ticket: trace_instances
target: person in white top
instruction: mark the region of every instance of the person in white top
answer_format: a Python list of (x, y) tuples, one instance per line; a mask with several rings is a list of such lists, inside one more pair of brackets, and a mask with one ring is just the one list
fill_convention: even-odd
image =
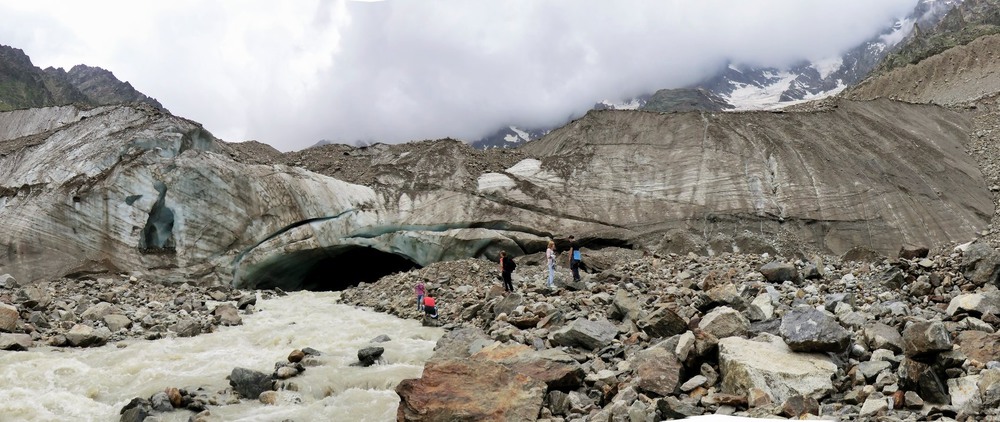
[(556, 258), (555, 249), (555, 245), (554, 241), (550, 240), (546, 251), (546, 256), (548, 272), (548, 280), (547, 287), (554, 287), (555, 260)]

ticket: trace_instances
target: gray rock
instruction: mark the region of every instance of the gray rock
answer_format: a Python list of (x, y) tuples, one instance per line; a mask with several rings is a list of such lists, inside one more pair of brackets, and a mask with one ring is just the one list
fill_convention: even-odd
[(672, 396), (657, 399), (656, 404), (657, 410), (662, 417), (669, 419), (681, 419), (693, 416), (703, 415), (706, 411), (696, 403), (698, 402), (681, 400)]
[(719, 363), (722, 375), (722, 392), (742, 395), (754, 388), (762, 389), (773, 403), (782, 403), (790, 397), (797, 394), (817, 398), (821, 398), (834, 390), (832, 378), (838, 367), (825, 355), (793, 352), (780, 338), (766, 334), (761, 334), (762, 341), (755, 341), (734, 337), (719, 339)]
[(363, 366), (370, 366), (378, 362), (380, 358), (384, 352), (384, 348), (375, 346), (371, 346), (360, 349), (357, 354), (360, 362)]
[(734, 309), (724, 306), (714, 309), (704, 316), (699, 325), (700, 329), (720, 339), (732, 336), (742, 336), (746, 335), (750, 327), (749, 321), (739, 312)]
[(963, 253), (961, 267), (965, 277), (976, 285), (981, 286), (989, 284), (1000, 286), (1000, 256), (990, 245), (983, 243), (974, 243), (967, 248)]
[(747, 317), (752, 321), (765, 321), (774, 317), (774, 307), (770, 295), (766, 293), (761, 293), (751, 301), (747, 308)]
[(961, 412), (968, 414), (978, 414), (981, 410), (983, 404), (978, 385), (980, 379), (980, 375), (974, 375), (955, 378), (947, 379), (947, 384), (948, 392), (951, 398), (951, 405)]
[(866, 380), (873, 380), (876, 376), (892, 367), (892, 363), (885, 361), (868, 361), (859, 363), (858, 367), (858, 371), (864, 376)]
[(236, 307), (241, 310), (246, 309), (251, 306), (256, 306), (257, 297), (255, 293), (250, 293), (242, 296), (238, 299)]
[(760, 271), (768, 282), (775, 283), (780, 283), (786, 281), (793, 281), (798, 278), (798, 274), (797, 270), (793, 264), (787, 262), (773, 261), (760, 267)]
[(17, 323), (20, 319), (19, 313), (16, 307), (2, 302), (0, 302), (0, 332), (12, 332), (17, 328)]
[(238, 367), (233, 369), (229, 377), (229, 385), (242, 397), (248, 399), (255, 400), (265, 391), (269, 391), (274, 389), (274, 380), (272, 376), (259, 371)]
[(0, 277), (0, 288), (12, 289), (18, 287), (17, 283), (13, 276), (9, 274), (2, 274)]
[(696, 375), (684, 383), (680, 386), (680, 390), (684, 392), (688, 392), (698, 387), (704, 386), (708, 380), (706, 376), (700, 375)]
[(103, 328), (95, 329), (90, 326), (82, 324), (75, 324), (65, 335), (69, 345), (76, 347), (91, 347), (105, 345), (111, 334), (107, 328)]
[(643, 318), (637, 321), (637, 325), (640, 330), (652, 337), (666, 338), (678, 334), (684, 333), (687, 329), (687, 322), (667, 306), (661, 306)]
[(642, 312), (642, 307), (639, 299), (635, 298), (625, 289), (619, 288), (614, 295), (612, 311), (610, 317), (619, 321), (627, 320), (636, 321), (640, 319)]
[(387, 335), (385, 333), (374, 338), (369, 341), (371, 343), (382, 343), (391, 341), (391, 338)]
[(123, 329), (131, 328), (132, 322), (127, 316), (118, 314), (110, 314), (103, 317), (102, 319), (108, 328), (111, 332), (116, 333)]
[(895, 353), (901, 353), (903, 350), (903, 339), (900, 333), (894, 328), (882, 323), (877, 322), (865, 325), (863, 332), (864, 338), (870, 349), (874, 350), (881, 349), (889, 350)]
[(215, 308), (212, 313), (217, 319), (222, 326), (236, 326), (242, 324), (242, 319), (238, 312), (238, 308), (230, 303), (224, 303)]
[(634, 369), (638, 380), (637, 387), (642, 391), (655, 394), (659, 396), (666, 396), (675, 394), (679, 387), (683, 366), (671, 351), (661, 347), (653, 347), (637, 352), (631, 361), (631, 365)]
[(33, 346), (33, 342), (31, 336), (27, 334), (22, 334), (0, 333), (0, 350), (13, 351), (23, 351), (27, 350)]
[(84, 321), (95, 321), (102, 320), (106, 316), (115, 312), (114, 304), (106, 302), (100, 302), (85, 310), (80, 316)]
[(875, 393), (867, 398), (861, 408), (859, 416), (863, 418), (869, 418), (883, 415), (888, 411), (889, 407), (887, 399), (880, 393)]
[(949, 315), (954, 315), (958, 312), (964, 312), (971, 313), (975, 315), (994, 314), (995, 315), (1000, 314), (1000, 291), (995, 290), (984, 293), (973, 293), (958, 295), (951, 300), (946, 311)]
[(978, 387), (981, 397), (982, 405), (986, 408), (997, 408), (1000, 404), (1000, 368), (996, 369), (988, 369), (981, 372), (978, 383)]
[(173, 410), (173, 407), (170, 401), (169, 397), (166, 392), (160, 391), (151, 396), (150, 401), (152, 408), (157, 411), (162, 412), (168, 412)]
[(797, 307), (784, 315), (780, 328), (781, 336), (790, 349), (801, 352), (841, 352), (847, 349), (852, 335), (840, 325), (832, 316), (810, 307)]
[(906, 357), (901, 363), (898, 372), (900, 376), (901, 387), (907, 390), (917, 391), (924, 400), (932, 403), (943, 404), (950, 403), (950, 398), (945, 384), (931, 366)]
[(908, 357), (917, 358), (921, 358), (931, 354), (935, 354), (942, 351), (951, 350), (952, 346), (952, 341), (949, 333), (944, 324), (939, 320), (934, 320), (930, 321), (920, 321), (909, 324), (903, 331), (902, 335), (904, 352)]
[(583, 318), (578, 318), (570, 323), (566, 326), (552, 333), (552, 340), (555, 344), (573, 347), (580, 347), (591, 350), (599, 349), (611, 343), (617, 334), (618, 330), (612, 323), (607, 320), (601, 320), (593, 321)]
[(193, 319), (187, 318), (179, 321), (171, 327), (171, 331), (175, 332), (180, 337), (192, 337), (202, 333), (203, 329), (200, 323)]
[(908, 391), (904, 393), (904, 406), (909, 409), (919, 409), (923, 407), (924, 403), (923, 399), (916, 392), (912, 391)]

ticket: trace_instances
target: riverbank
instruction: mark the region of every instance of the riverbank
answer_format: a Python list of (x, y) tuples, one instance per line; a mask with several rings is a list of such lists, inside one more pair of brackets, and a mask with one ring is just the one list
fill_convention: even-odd
[[(902, 420), (997, 420), (1000, 393), (1000, 294), (997, 289), (1000, 255), (984, 242), (929, 252), (916, 247), (902, 250), (901, 257), (886, 258), (858, 249), (842, 257), (787, 258), (764, 255), (723, 254), (712, 257), (691, 255), (643, 256), (632, 251), (595, 250), (583, 259), (597, 265), (579, 284), (570, 281), (568, 270), (561, 267), (556, 289), (545, 288), (545, 275), (538, 256), (520, 257), (513, 294), (504, 294), (494, 263), (475, 259), (435, 264), (419, 270), (395, 274), (344, 292), (344, 302), (407, 318), (420, 318), (412, 288), (419, 279), (428, 282), (440, 305), (439, 323), (449, 330), (419, 379), (403, 381), (397, 389), (401, 397), (399, 420), (440, 420), (447, 414), (500, 415), (507, 420), (528, 415), (551, 421), (616, 420), (623, 418), (658, 420), (705, 414), (721, 414), (756, 417), (815, 417), (844, 420), (872, 419), (885, 416)], [(469, 390), (512, 399), (483, 401), (467, 396)], [(440, 400), (440, 394), (452, 394), (465, 400)]]

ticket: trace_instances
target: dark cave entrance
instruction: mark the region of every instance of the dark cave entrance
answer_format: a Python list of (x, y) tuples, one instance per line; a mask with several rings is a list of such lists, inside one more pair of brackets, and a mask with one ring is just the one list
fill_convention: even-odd
[(304, 290), (319, 291), (338, 291), (353, 287), (362, 282), (371, 283), (387, 275), (421, 267), (406, 257), (363, 246), (338, 246), (327, 248), (300, 251), (274, 258), (251, 271), (247, 277), (250, 285), (260, 289), (269, 289), (278, 288), (288, 291)]

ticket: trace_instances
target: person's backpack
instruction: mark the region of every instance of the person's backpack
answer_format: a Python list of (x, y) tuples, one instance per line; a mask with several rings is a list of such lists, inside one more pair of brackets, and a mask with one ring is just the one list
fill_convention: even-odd
[(504, 269), (508, 272), (513, 272), (516, 268), (516, 264), (513, 259), (512, 257), (508, 256), (506, 258), (505, 256)]

